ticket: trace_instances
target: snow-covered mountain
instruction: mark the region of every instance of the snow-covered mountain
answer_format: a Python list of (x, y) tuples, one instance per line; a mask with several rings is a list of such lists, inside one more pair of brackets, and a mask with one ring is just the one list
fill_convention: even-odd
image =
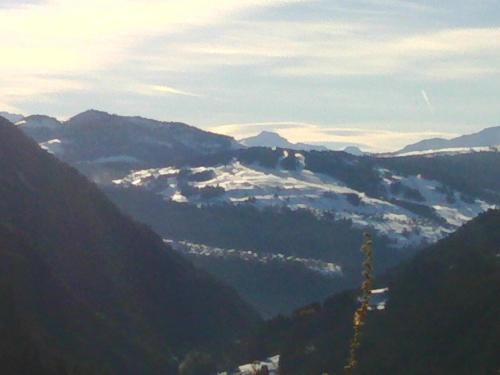
[[(115, 180), (115, 185), (127, 188), (140, 188), (161, 195), (164, 199), (198, 205), (215, 204), (251, 204), (258, 207), (275, 206), (285, 206), (296, 209), (307, 208), (321, 214), (326, 212), (334, 214), (337, 219), (349, 219), (357, 226), (364, 228), (371, 228), (391, 238), (397, 247), (414, 246), (424, 242), (434, 242), (494, 205), (480, 199), (468, 199), (458, 191), (445, 187), (440, 182), (424, 178), (418, 175), (405, 175), (380, 167), (375, 168), (375, 173), (379, 175), (381, 183), (379, 189), (385, 193), (377, 197), (370, 196), (367, 192), (326, 173), (314, 172), (306, 167), (306, 156), (298, 152), (293, 157), (298, 161), (295, 169), (285, 168), (281, 162), (275, 167), (265, 167), (252, 163), (246, 163), (234, 158), (230, 163), (204, 167), (179, 168), (173, 167), (157, 168), (135, 171), (124, 178)], [(291, 157), (285, 149), (281, 161)]]
[(500, 146), (500, 126), (483, 129), (476, 133), (465, 135), (450, 139), (434, 138), (421, 141), (407, 146), (395, 153), (397, 154), (404, 154), (425, 151), (435, 151), (445, 149), (473, 148), (477, 147)]
[[(359, 275), (358, 242), (364, 230), (373, 232), (380, 247), (377, 253), (379, 269), (393, 265), (405, 255), (401, 249), (436, 241), (485, 210), (500, 204), (500, 153), (487, 149), (465, 154), (397, 157), (367, 155), (338, 151), (296, 150), (285, 140), (268, 147), (242, 147), (232, 138), (203, 131), (185, 124), (114, 115), (97, 111), (87, 111), (63, 122), (44, 116), (30, 116), (17, 123), (18, 127), (35, 139), (44, 149), (74, 166), (108, 191), (108, 195), (126, 212), (151, 226), (163, 236), (184, 244), (185, 253), (202, 267), (217, 275), (222, 275), (264, 314), (272, 315), (323, 297), (333, 290), (351, 287)], [(310, 270), (315, 261), (339, 266), (343, 273), (332, 281)], [(296, 295), (282, 299), (283, 291), (262, 286), (269, 276), (277, 283), (297, 283)], [(260, 275), (251, 288), (245, 276), (246, 272)], [(280, 263), (280, 254), (296, 260)], [(312, 290), (318, 293), (313, 299)]]
[[(241, 141), (248, 149), (239, 149), (235, 139), (203, 131), (185, 124), (159, 121), (137, 117), (118, 116), (99, 111), (91, 110), (77, 115), (64, 122), (45, 116), (27, 116), (17, 123), (18, 127), (37, 140), (44, 149), (71, 163), (99, 183), (109, 183), (124, 188), (138, 188), (153, 192), (169, 200), (194, 204), (252, 204), (258, 207), (285, 206), (295, 209), (306, 208), (321, 213), (327, 212), (334, 213), (337, 219), (349, 219), (358, 227), (371, 228), (391, 238), (397, 247), (435, 241), (480, 213), (498, 203), (490, 188), (484, 189), (485, 195), (475, 196), (460, 190), (460, 186), (447, 186), (452, 179), (445, 181), (431, 174), (426, 178), (419, 174), (418, 167), (410, 173), (405, 172), (406, 165), (413, 165), (413, 161), (404, 162), (395, 169), (391, 167), (392, 160), (358, 155), (360, 150), (346, 150), (352, 153), (306, 151), (302, 144), (292, 144), (276, 133), (266, 132)], [(499, 128), (491, 128), (469, 137), (469, 141), (486, 137), (494, 141)], [(258, 144), (261, 148), (250, 147)]]
[(257, 135), (239, 140), (239, 142), (245, 146), (250, 147), (274, 147), (290, 149), (297, 150), (315, 150), (322, 151), (329, 150), (325, 147), (320, 145), (313, 145), (302, 143), (293, 143), (289, 141), (285, 138), (275, 132), (263, 131)]

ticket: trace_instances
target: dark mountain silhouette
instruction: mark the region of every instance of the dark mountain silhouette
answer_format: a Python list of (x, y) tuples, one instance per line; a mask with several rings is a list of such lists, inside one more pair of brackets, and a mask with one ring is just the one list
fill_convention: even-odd
[(205, 347), (234, 338), (259, 320), (254, 311), (241, 301), (233, 290), (219, 283), (178, 256), (149, 229), (124, 216), (97, 188), (77, 172), (41, 149), (12, 124), (0, 118), (0, 314), (2, 318), (0, 328), (0, 368), (3, 373), (22, 374), (45, 368), (50, 374), (78, 373), (67, 370), (76, 368), (85, 373), (112, 374), (175, 374), (178, 360), (195, 347)]
[(479, 147), (496, 146), (500, 145), (500, 126), (483, 129), (476, 133), (461, 136), (447, 140), (442, 138), (435, 138), (423, 140), (405, 147), (396, 153), (404, 153), (417, 151), (436, 150), (451, 148), (462, 148)]
[(251, 147), (274, 147), (297, 150), (315, 150), (322, 151), (329, 150), (325, 147), (320, 145), (313, 145), (302, 143), (293, 143), (288, 140), (277, 133), (268, 131), (263, 131), (257, 135), (250, 137), (245, 138), (240, 140), (240, 143), (246, 146)]
[(359, 147), (355, 146), (347, 146), (349, 147), (345, 147), (343, 151), (350, 154), (357, 156), (362, 156), (365, 154)]
[(25, 119), (25, 123), (19, 125), (24, 132), (41, 144), (56, 139), (60, 141), (59, 151), (55, 152), (60, 159), (73, 164), (96, 163), (122, 163), (136, 167), (145, 166), (161, 166), (195, 156), (209, 153), (225, 151), (237, 146), (236, 141), (230, 137), (207, 132), (185, 124), (176, 122), (164, 122), (138, 117), (119, 116), (96, 110), (89, 110), (75, 116), (64, 122), (60, 122), (47, 116), (30, 116)]
[(0, 111), (0, 116), (14, 123), (15, 123), (22, 120), (24, 117), (23, 115), (11, 113), (3, 111), (1, 113)]

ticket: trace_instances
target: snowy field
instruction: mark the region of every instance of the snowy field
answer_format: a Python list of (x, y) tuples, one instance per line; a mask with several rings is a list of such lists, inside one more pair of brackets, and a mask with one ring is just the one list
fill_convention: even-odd
[[(234, 159), (230, 164), (211, 167), (202, 167), (179, 170), (171, 167), (136, 171), (122, 179), (115, 180), (114, 184), (125, 187), (140, 187), (161, 195), (164, 199), (201, 205), (226, 203), (239, 204), (252, 204), (258, 207), (273, 206), (286, 206), (293, 209), (306, 208), (318, 213), (327, 212), (333, 213), (337, 219), (349, 219), (358, 227), (371, 228), (392, 238), (398, 247), (436, 241), (485, 210), (494, 206), (480, 200), (465, 199), (459, 192), (444, 188), (439, 182), (425, 179), (419, 176), (402, 177), (387, 170), (379, 169), (387, 195), (378, 199), (369, 197), (363, 192), (354, 190), (335, 178), (301, 168), (292, 171), (278, 168), (274, 169), (253, 165), (245, 165)], [(432, 213), (433, 218), (397, 204), (396, 200), (409, 202), (417, 206), (426, 208)], [(419, 195), (413, 199), (390, 192), (394, 183)], [(302, 155), (296, 154), (299, 160)]]

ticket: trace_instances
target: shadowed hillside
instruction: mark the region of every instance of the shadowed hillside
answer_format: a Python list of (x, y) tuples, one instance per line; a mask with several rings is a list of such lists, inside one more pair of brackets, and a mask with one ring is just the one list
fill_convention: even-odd
[[(82, 176), (41, 149), (7, 121), (0, 119), (0, 254), (2, 271), (0, 275), (0, 313), (5, 316), (0, 345), (10, 349), (0, 359), (0, 368), (21, 368), (25, 359), (23, 345), (47, 362), (53, 361), (78, 365), (118, 374), (140, 374), (175, 373), (178, 359), (194, 348), (232, 339), (258, 321), (257, 315), (241, 301), (233, 290), (215, 281), (205, 273), (196, 269), (165, 246), (160, 238), (145, 226), (136, 223), (120, 213), (112, 203)], [(16, 332), (9, 321), (24, 328)], [(18, 346), (12, 342), (26, 343)]]
[[(421, 252), (413, 259), (378, 281), (380, 287), (389, 286), (388, 301), (384, 310), (370, 312), (363, 333), (359, 355), (359, 368), (356, 373), (370, 375), (403, 374), (419, 375), (426, 374), (496, 374), (500, 368), (498, 348), (500, 305), (497, 298), (500, 293), (500, 266), (499, 255), (500, 233), (500, 210), (491, 210), (464, 226), (452, 235)], [(313, 310), (313, 314), (296, 314), (291, 318), (280, 317), (268, 322), (254, 338), (241, 347), (246, 354), (240, 361), (281, 353), (280, 373), (287, 375), (332, 374), (342, 374), (348, 357), (349, 341), (353, 334), (352, 321), (353, 312), (358, 305), (355, 299), (358, 292), (346, 292), (331, 298)]]

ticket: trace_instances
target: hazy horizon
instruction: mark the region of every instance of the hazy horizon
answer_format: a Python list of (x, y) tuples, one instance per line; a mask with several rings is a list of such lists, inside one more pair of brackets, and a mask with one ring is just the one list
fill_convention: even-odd
[[(318, 127), (317, 125), (302, 123), (284, 122), (281, 123), (230, 124), (220, 125), (215, 127), (202, 129), (219, 134), (230, 136), (239, 141), (249, 138), (258, 136), (266, 132), (275, 133), (284, 138), (292, 143), (303, 143), (318, 146), (323, 146), (333, 150), (343, 150), (347, 147), (353, 146), (368, 152), (390, 152), (397, 151), (403, 147), (412, 143), (402, 143), (400, 147), (391, 148), (385, 147), (379, 149), (371, 147), (370, 145), (357, 142), (354, 140), (349, 142), (349, 135), (354, 135), (354, 137), (359, 133), (366, 133), (367, 131), (363, 129), (335, 128), (336, 129), (329, 128), (328, 132), (335, 132), (342, 136), (338, 141), (325, 141), (313, 140), (309, 142), (304, 142), (299, 133), (299, 138), (293, 136), (294, 130), (299, 130), (301, 133)], [(61, 122), (69, 120), (72, 116), (61, 116), (57, 117), (46, 113), (32, 113), (30, 114), (5, 111), (0, 110), (0, 114), (5, 113), (10, 115), (27, 117), (37, 115), (52, 117)], [(416, 134), (409, 132), (402, 134), (394, 134), (389, 131), (380, 130), (376, 130), (370, 133), (374, 135), (387, 136), (399, 136), (402, 140), (406, 136), (411, 140)], [(461, 134), (445, 134), (430, 132), (419, 132), (418, 135), (424, 138), (415, 139), (416, 142), (437, 135), (445, 139), (450, 139)], [(114, 113), (103, 110), (90, 109), (80, 112), (95, 111), (107, 113), (111, 115), (128, 116), (118, 113)], [(169, 122), (177, 122), (184, 123), (186, 122), (166, 119), (158, 119), (149, 117), (139, 116), (151, 120)], [(285, 135), (289, 129), (292, 131), (292, 137), (288, 139)], [(81, 113), (74, 113), (75, 116)], [(186, 124), (193, 126), (193, 124)]]
[(137, 115), (167, 121), (178, 121), (239, 138), (257, 134), (262, 130), (276, 131), (293, 142), (358, 145), (369, 151), (393, 150), (422, 139), (436, 137), (448, 138), (499, 124), (500, 114), (497, 97), (500, 81), (500, 5), (494, 1), (444, 1), (437, 5), (430, 1), (408, 2), (393, 0), (339, 1), (311, 0), (266, 1), (262, 0), (169, 2), (154, 0), (145, 5), (133, 0), (112, 1), (8, 0), (0, 5), (1, 37), (5, 52), (0, 64), (1, 81), (0, 110), (65, 118), (90, 108), (126, 115)]

